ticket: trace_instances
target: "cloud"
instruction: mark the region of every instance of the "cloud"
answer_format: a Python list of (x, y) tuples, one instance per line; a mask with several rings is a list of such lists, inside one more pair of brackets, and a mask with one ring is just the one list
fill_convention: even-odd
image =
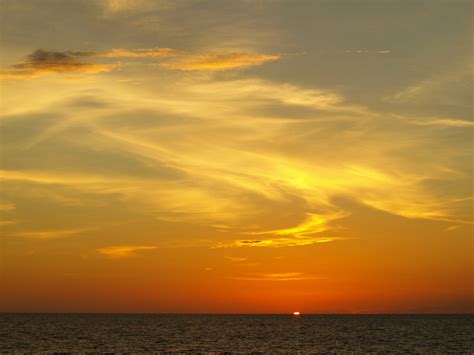
[(0, 72), (0, 79), (16, 79), (31, 78), (35, 78), (44, 74), (46, 73), (41, 73), (33, 71), (12, 71), (10, 72)]
[(1, 203), (0, 204), (0, 212), (10, 211), (15, 209), (15, 204), (11, 203), (3, 202)]
[(0, 220), (0, 227), (13, 224), (17, 223), (17, 222), (9, 220)]
[(161, 10), (168, 9), (174, 7), (175, 5), (172, 1), (166, 0), (155, 0), (151, 1), (147, 0), (102, 0), (97, 3), (102, 7), (104, 17), (110, 17), (124, 14), (127, 15), (132, 13), (143, 12), (155, 12)]
[[(210, 76), (183, 76), (178, 79), (173, 75), (158, 85), (152, 81), (132, 91), (113, 85), (101, 91), (101, 98), (108, 104), (98, 110), (97, 104), (88, 100), (87, 115), (71, 113), (71, 99), (51, 103), (60, 119), (49, 127), (34, 134), (36, 145), (64, 144), (84, 152), (107, 152), (116, 166), (123, 166), (135, 161), (137, 169), (117, 170), (102, 167), (104, 160), (76, 169), (65, 170), (61, 164), (50, 170), (0, 170), (1, 179), (32, 184), (60, 185), (65, 189), (87, 194), (108, 195), (139, 212), (165, 221), (203, 225), (219, 229), (220, 241), (205, 241), (215, 247), (284, 247), (308, 245), (343, 240), (336, 234), (343, 217), (348, 216), (347, 205), (336, 202), (339, 197), (402, 217), (447, 220), (462, 224), (468, 218), (462, 205), (449, 202), (449, 191), (429, 185), (434, 179), (441, 182), (457, 180), (459, 176), (446, 168), (459, 151), (447, 145), (434, 159), (423, 158), (438, 142), (433, 132), (399, 120), (346, 103), (345, 98), (338, 92), (254, 78), (220, 80)], [(465, 190), (460, 190), (457, 197), (463, 197)], [(147, 95), (152, 88), (157, 95)], [(156, 90), (165, 85), (167, 90)], [(167, 174), (167, 168), (176, 173)], [(21, 147), (31, 142), (30, 138)]]
[(321, 243), (326, 243), (333, 242), (339, 240), (345, 240), (345, 238), (331, 237), (288, 237), (284, 238), (267, 238), (248, 240), (240, 240), (228, 242), (219, 242), (214, 248), (223, 248), (246, 247), (269, 247), (274, 248), (289, 247), (304, 246)]
[(249, 232), (248, 234), (259, 235), (267, 235), (288, 236), (292, 236), (296, 238), (304, 239), (306, 237), (314, 234), (323, 232), (334, 228), (329, 225), (330, 221), (348, 216), (348, 214), (342, 211), (338, 211), (332, 215), (324, 215), (320, 214), (308, 213), (306, 220), (302, 223), (294, 227), (282, 229), (273, 230), (269, 231), (253, 232)]
[(297, 281), (312, 280), (316, 280), (321, 279), (321, 277), (317, 277), (310, 274), (298, 272), (287, 272), (285, 273), (259, 273), (251, 274), (247, 276), (242, 276), (233, 278), (237, 280), (258, 281)]
[(101, 248), (97, 249), (97, 252), (104, 255), (111, 257), (118, 258), (131, 256), (136, 253), (134, 252), (145, 250), (151, 250), (156, 249), (156, 246), (148, 246), (135, 245), (131, 246), (113, 246)]
[(57, 52), (38, 49), (28, 56), (27, 60), (18, 64), (12, 65), (10, 71), (0, 73), (0, 78), (32, 78), (51, 73), (62, 73), (93, 74), (110, 71), (119, 67), (119, 64), (110, 64), (90, 63), (79, 60), (75, 54), (71, 52)]
[(176, 55), (176, 51), (170, 48), (150, 48), (146, 49), (130, 49), (132, 50), (124, 49), (113, 49), (109, 51), (85, 52), (82, 53), (90, 53), (88, 55), (99, 57), (112, 58), (158, 58), (167, 57), (172, 55)]
[(186, 88), (188, 94), (207, 100), (214, 96), (216, 92), (220, 93), (219, 101), (228, 103), (241, 104), (235, 107), (240, 111), (245, 110), (246, 106), (242, 100), (248, 100), (251, 109), (256, 110), (255, 104), (279, 104), (299, 106), (315, 109), (352, 113), (357, 112), (362, 108), (357, 107), (345, 106), (343, 97), (335, 92), (325, 90), (307, 89), (295, 85), (287, 84), (277, 84), (267, 81), (259, 79), (241, 79), (235, 80), (197, 83)]
[(406, 87), (401, 89), (394, 93), (383, 98), (387, 102), (402, 104), (422, 105), (424, 108), (428, 105), (433, 106), (437, 111), (447, 105), (457, 107), (457, 111), (461, 110), (470, 116), (472, 113), (472, 96), (473, 64), (470, 62), (455, 66), (439, 74), (417, 81)]
[(213, 71), (217, 71), (241, 68), (245, 68), (260, 65), (280, 59), (279, 55), (254, 54), (240, 53), (196, 53), (198, 54), (183, 55), (169, 62), (163, 63), (162, 62), (161, 67), (172, 69), (187, 71), (208, 70)]
[(247, 258), (243, 257), (236, 257), (230, 256), (226, 256), (225, 258), (233, 262), (242, 262), (247, 260)]
[(205, 53), (180, 51), (169, 48), (156, 48), (130, 49), (119, 48), (105, 51), (48, 51), (39, 49), (30, 54), (24, 62), (10, 66), (8, 71), (0, 72), (0, 79), (17, 78), (34, 78), (52, 73), (67, 74), (95, 74), (115, 70), (122, 67), (122, 63), (98, 63), (86, 62), (82, 58), (98, 58), (115, 59), (132, 58), (157, 60), (164, 58), (170, 58), (168, 62), (160, 63), (161, 68), (186, 71), (203, 70), (225, 70), (243, 68), (260, 65), (280, 59), (278, 55), (240, 53), (225, 53), (209, 52)]
[(348, 50), (344, 51), (347, 53), (366, 54), (370, 53), (383, 54), (390, 54), (391, 52), (391, 50), (385, 49), (381, 50), (377, 50), (373, 51), (374, 50), (360, 49), (357, 49), (353, 50)]
[(27, 171), (7, 170), (0, 170), (0, 180), (23, 181), (44, 184), (53, 184), (76, 185), (85, 185), (89, 184), (94, 185), (99, 185), (108, 181), (111, 183), (123, 183), (128, 179), (124, 178), (113, 179), (98, 175), (94, 175), (77, 173), (50, 173), (43, 171), (39, 171), (31, 170)]
[[(15, 204), (7, 202), (0, 202), (0, 212), (9, 212), (15, 210), (16, 207)], [(10, 220), (1, 220), (0, 218), (0, 227), (6, 226), (9, 225), (14, 224), (17, 222)]]
[(320, 215), (308, 213), (305, 221), (294, 227), (266, 231), (252, 232), (245, 232), (242, 234), (255, 235), (260, 235), (265, 237), (259, 239), (239, 240), (230, 242), (218, 243), (216, 248), (237, 247), (287, 247), (302, 246), (321, 243), (333, 242), (337, 240), (343, 240), (341, 238), (322, 236), (313, 236), (316, 234), (329, 230), (337, 229), (337, 227), (330, 225), (330, 221), (348, 216), (346, 212), (340, 211), (332, 215)]
[(9, 236), (16, 237), (28, 238), (41, 239), (53, 239), (67, 237), (85, 232), (86, 231), (91, 230), (91, 228), (82, 228), (78, 229), (73, 229), (51, 230), (30, 231), (18, 232), (9, 234)]
[(424, 120), (414, 121), (414, 123), (418, 125), (429, 126), (451, 127), (472, 127), (474, 126), (474, 122), (472, 121), (463, 120), (457, 119), (451, 119), (447, 118), (449, 119), (440, 119)]

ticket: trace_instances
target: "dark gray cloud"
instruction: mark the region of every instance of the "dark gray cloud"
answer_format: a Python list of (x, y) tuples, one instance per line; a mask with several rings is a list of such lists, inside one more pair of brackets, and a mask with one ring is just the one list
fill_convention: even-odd
[(48, 51), (41, 49), (37, 49), (28, 56), (26, 60), (20, 63), (12, 65), (8, 71), (0, 73), (0, 78), (28, 78), (40, 76), (49, 73), (83, 73), (92, 74), (109, 71), (118, 67), (118, 64), (89, 63), (77, 58), (83, 56), (92, 56), (93, 52), (75, 52), (67, 51), (63, 52), (53, 51)]

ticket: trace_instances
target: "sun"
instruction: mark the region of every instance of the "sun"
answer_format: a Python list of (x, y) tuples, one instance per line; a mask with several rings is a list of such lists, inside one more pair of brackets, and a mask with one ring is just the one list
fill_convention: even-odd
[(294, 312), (293, 313), (294, 316), (299, 316), (300, 314), (300, 312), (298, 311), (296, 311)]

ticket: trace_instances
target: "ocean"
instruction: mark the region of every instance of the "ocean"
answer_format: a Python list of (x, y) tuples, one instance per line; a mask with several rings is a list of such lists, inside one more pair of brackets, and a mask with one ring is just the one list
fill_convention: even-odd
[(290, 315), (183, 315), (161, 314), (0, 314), (0, 352), (142, 352), (192, 352), (201, 353), (242, 352), (343, 353), (352, 352), (469, 353), (474, 353), (474, 315), (302, 315), (297, 317)]

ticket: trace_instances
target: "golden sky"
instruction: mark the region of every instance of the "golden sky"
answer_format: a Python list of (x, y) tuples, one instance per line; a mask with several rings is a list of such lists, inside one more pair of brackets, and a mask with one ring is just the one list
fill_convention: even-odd
[(472, 1), (394, 1), (260, 0), (248, 1), (80, 0), (1, 0), (0, 137), (0, 311), (252, 313), (366, 313), (454, 313), (474, 311), (472, 58)]

